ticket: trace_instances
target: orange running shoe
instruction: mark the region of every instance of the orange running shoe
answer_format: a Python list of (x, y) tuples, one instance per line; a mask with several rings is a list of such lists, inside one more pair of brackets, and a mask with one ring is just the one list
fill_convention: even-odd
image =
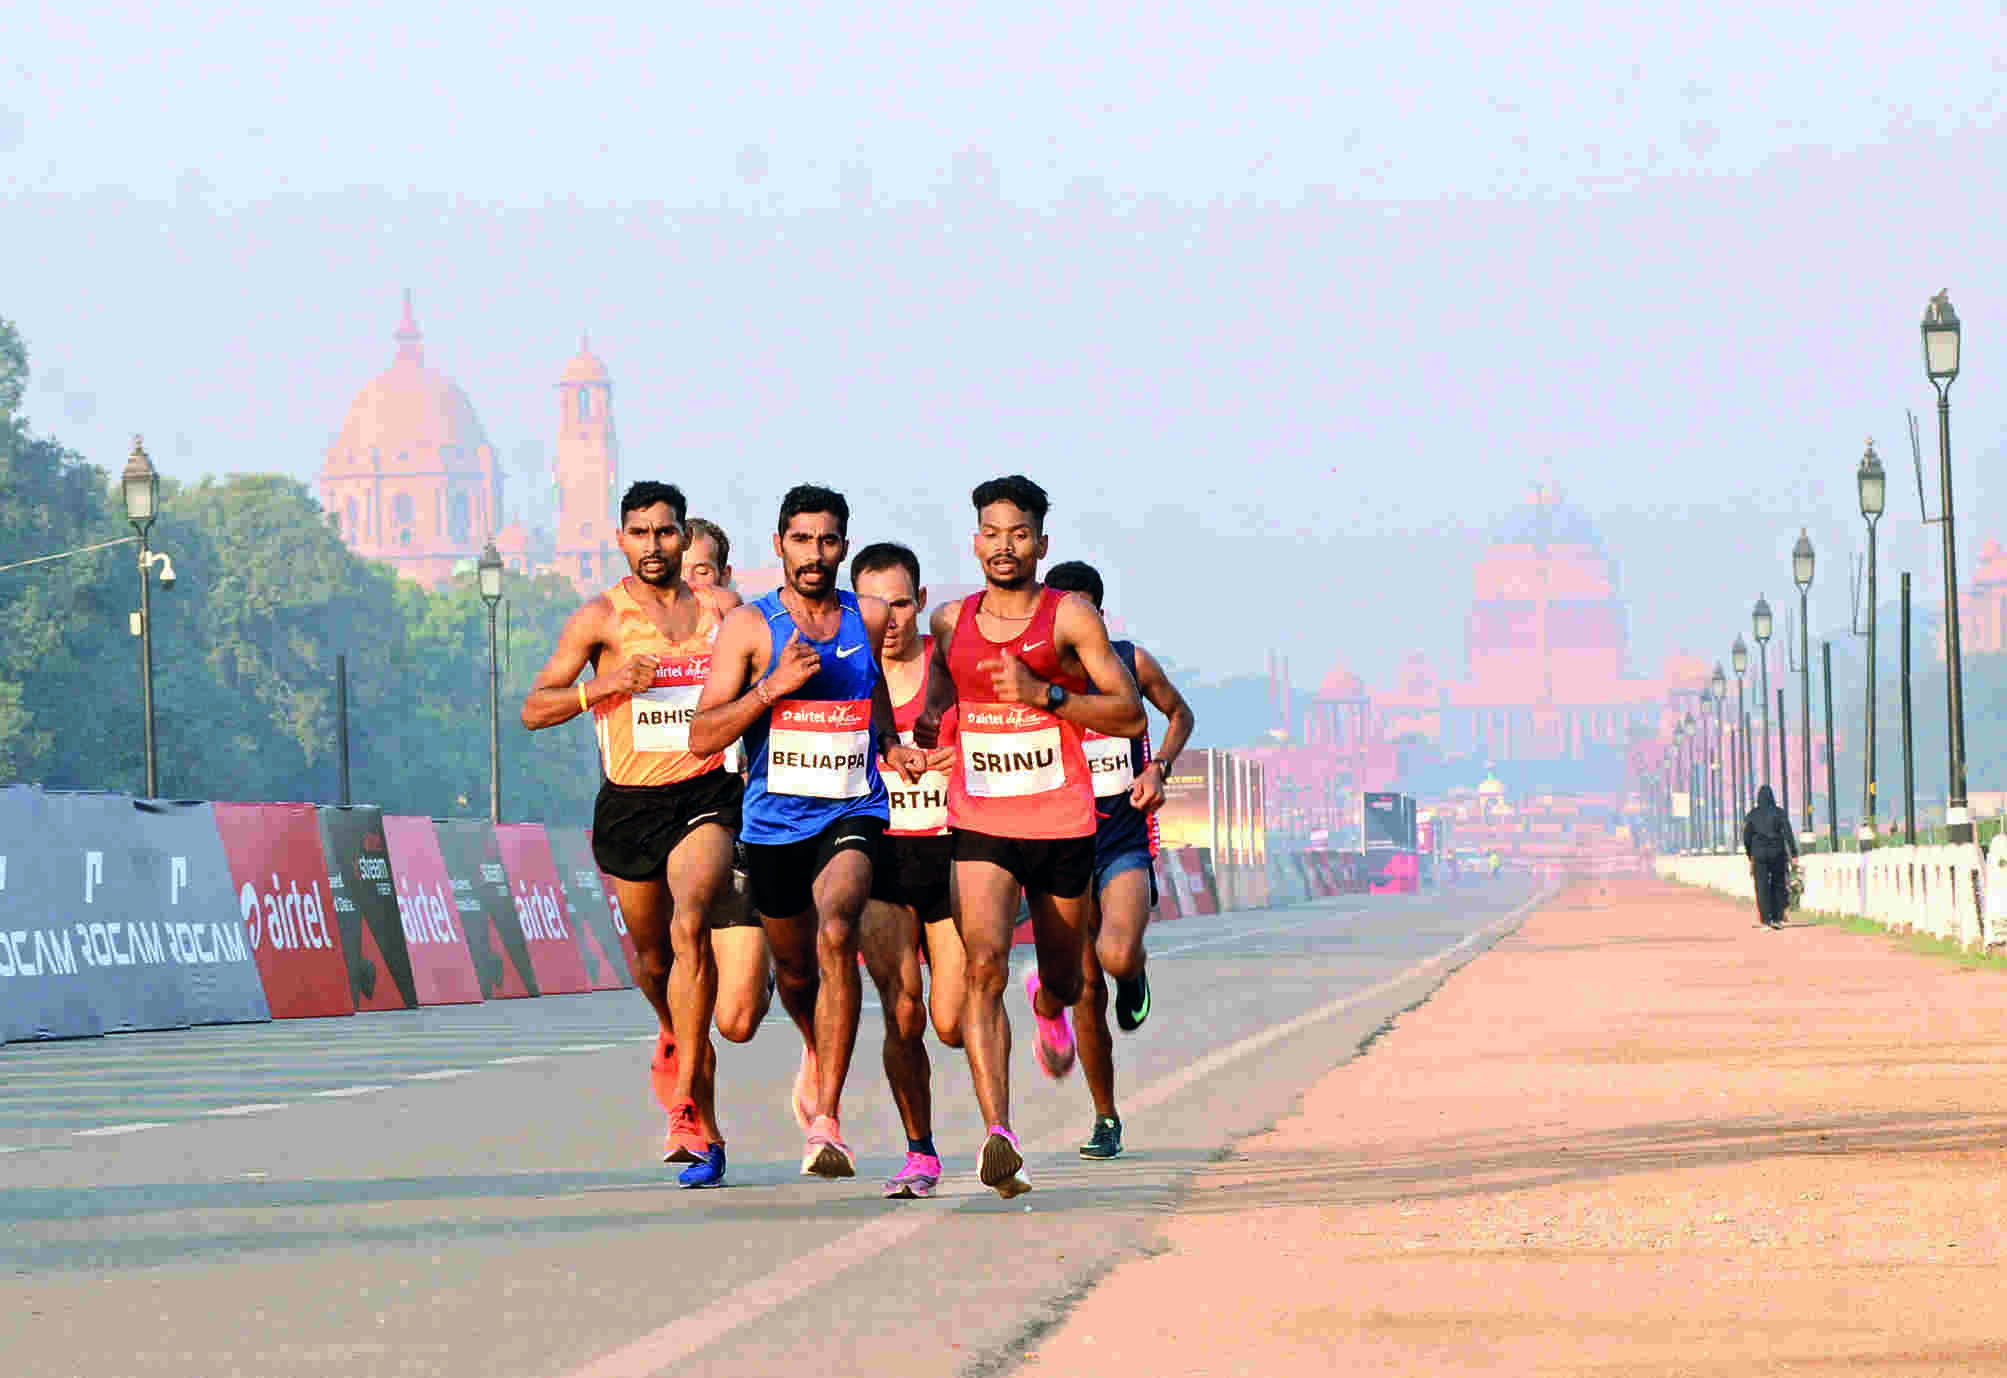
[(665, 1140), (663, 1162), (696, 1162), (705, 1157), (710, 1145), (698, 1122), (694, 1101), (686, 1098), (670, 1108), (668, 1119), (668, 1133)]
[(666, 1111), (672, 1110), (675, 1104), (679, 1069), (677, 1046), (672, 1032), (659, 1032), (650, 1066), (651, 1083), (654, 1095), (661, 1107)]
[(812, 1045), (804, 1043), (801, 1060), (790, 1095), (790, 1108), (799, 1128), (805, 1132), (810, 1129), (815, 1118), (818, 1074), (816, 1056)]

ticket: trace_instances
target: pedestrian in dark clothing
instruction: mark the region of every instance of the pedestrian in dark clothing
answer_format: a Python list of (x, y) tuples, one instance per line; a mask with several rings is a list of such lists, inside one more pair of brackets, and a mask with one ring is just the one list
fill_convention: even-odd
[(1782, 928), (1788, 899), (1790, 864), (1799, 852), (1788, 814), (1776, 804), (1772, 788), (1766, 784), (1759, 788), (1756, 806), (1747, 814), (1743, 830), (1744, 850), (1750, 862), (1760, 921), (1771, 928)]

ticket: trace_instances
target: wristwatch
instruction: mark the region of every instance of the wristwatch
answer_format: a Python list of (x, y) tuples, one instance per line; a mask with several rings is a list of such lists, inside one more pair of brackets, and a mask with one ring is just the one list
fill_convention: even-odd
[(1052, 683), (1047, 686), (1046, 697), (1046, 706), (1049, 710), (1056, 711), (1066, 702), (1069, 696), (1067, 690), (1062, 686), (1056, 683)]

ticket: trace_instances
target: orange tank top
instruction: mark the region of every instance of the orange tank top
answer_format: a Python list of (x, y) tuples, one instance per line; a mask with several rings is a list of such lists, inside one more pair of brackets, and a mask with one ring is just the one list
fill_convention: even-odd
[(594, 728), (607, 781), (619, 786), (656, 786), (677, 783), (722, 767), (724, 755), (694, 756), (688, 749), (689, 726), (708, 673), (721, 618), (709, 601), (699, 597), (699, 619), (693, 635), (680, 642), (671, 642), (637, 602), (625, 579), (605, 592), (615, 612), (615, 628), (606, 652), (610, 664), (639, 653), (660, 657), (652, 687), (640, 693), (612, 695), (593, 706)]

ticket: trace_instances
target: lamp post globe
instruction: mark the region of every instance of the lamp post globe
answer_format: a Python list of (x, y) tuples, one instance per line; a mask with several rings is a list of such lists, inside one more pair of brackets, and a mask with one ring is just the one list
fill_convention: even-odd
[(1813, 581), (1815, 562), (1814, 550), (1806, 529), (1801, 527), (1801, 534), (1792, 550), (1793, 580), (1802, 591), (1808, 590)]
[(142, 535), (155, 519), (158, 499), (158, 475), (143, 447), (143, 437), (135, 436), (132, 451), (121, 475), (121, 490), (128, 520)]
[(1857, 485), (1861, 514), (1872, 523), (1885, 511), (1886, 487), (1886, 473), (1870, 438), (1857, 470)]
[(1734, 673), (1739, 677), (1746, 673), (1749, 661), (1749, 649), (1739, 633), (1731, 647), (1731, 663)]
[(1960, 362), (1960, 322), (1948, 298), (1948, 288), (1931, 298), (1927, 305), (1921, 327), (1927, 378), (1942, 389), (1958, 376)]
[(477, 572), (480, 595), (484, 601), (493, 604), (501, 598), (503, 563), (494, 542), (490, 539), (483, 550), (477, 564)]
[(1760, 595), (1752, 611), (1753, 634), (1759, 645), (1766, 643), (1770, 639), (1773, 629), (1773, 621), (1772, 610), (1765, 597)]

